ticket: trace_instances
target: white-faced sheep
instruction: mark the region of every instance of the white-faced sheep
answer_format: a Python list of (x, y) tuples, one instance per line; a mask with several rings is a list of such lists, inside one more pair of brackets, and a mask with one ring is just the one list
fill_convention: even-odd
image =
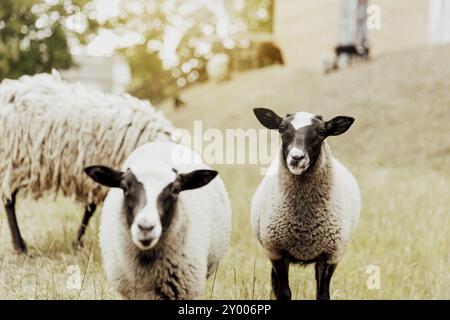
[(18, 80), (4, 80), (0, 85), (0, 191), (5, 207), (14, 247), (18, 253), (26, 253), (26, 246), (18, 227), (15, 211), (15, 200), (18, 192), (38, 198), (47, 192), (61, 193), (66, 196), (74, 196), (76, 200), (86, 205), (83, 220), (78, 232), (77, 242), (81, 244), (81, 239), (88, 223), (97, 206), (106, 196), (106, 191), (82, 174), (84, 167), (88, 164), (100, 162), (112, 166), (120, 166), (131, 151), (142, 144), (159, 139), (169, 140), (173, 129), (170, 123), (147, 102), (139, 100), (128, 95), (117, 96), (88, 89), (79, 84), (70, 84), (61, 80), (57, 73), (22, 77)]
[(231, 229), (231, 212), (228, 195), (221, 179), (217, 175), (217, 171), (210, 170), (195, 153), (186, 147), (169, 142), (153, 142), (140, 147), (133, 152), (126, 161), (121, 171), (101, 166), (91, 166), (84, 170), (94, 180), (101, 184), (112, 188), (105, 200), (101, 218), (100, 233), (100, 242), (105, 271), (109, 282), (125, 299), (197, 299), (204, 295), (206, 280), (216, 269), (229, 244)]
[(280, 154), (272, 163), (268, 173), (261, 182), (252, 201), (252, 226), (257, 237), (264, 248), (272, 264), (272, 287), (277, 299), (291, 299), (291, 292), (289, 287), (288, 272), (290, 263), (310, 264), (314, 262), (317, 288), (316, 295), (317, 299), (330, 299), (329, 288), (331, 278), (349, 239), (351, 232), (359, 220), (360, 198), (358, 185), (351, 173), (337, 160), (333, 157), (325, 139), (330, 136), (340, 135), (349, 129), (354, 120), (352, 117), (339, 116), (325, 122), (321, 116), (302, 112), (282, 118), (270, 109), (258, 108), (253, 110), (259, 121), (267, 128), (280, 131), (282, 142)]

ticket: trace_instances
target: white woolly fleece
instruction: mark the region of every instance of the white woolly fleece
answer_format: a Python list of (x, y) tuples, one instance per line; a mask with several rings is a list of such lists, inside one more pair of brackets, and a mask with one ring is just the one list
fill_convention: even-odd
[[(170, 248), (176, 248), (172, 255), (165, 258), (178, 267), (170, 272), (165, 271), (164, 261), (154, 263), (151, 268), (143, 269), (136, 265), (135, 248), (130, 238), (129, 231), (121, 212), (123, 200), (123, 192), (118, 189), (111, 189), (105, 201), (101, 217), (100, 236), (100, 241), (106, 275), (112, 286), (128, 299), (130, 291), (139, 298), (150, 299), (158, 298), (151, 290), (158, 281), (170, 281), (170, 277), (161, 279), (161, 274), (172, 273), (178, 276), (180, 285), (186, 293), (181, 297), (186, 299), (201, 298), (204, 293), (206, 279), (213, 271), (228, 248), (231, 235), (231, 209), (228, 195), (221, 179), (218, 175), (207, 185), (198, 189), (180, 192), (173, 228), (177, 230), (183, 229), (179, 224), (184, 224), (186, 237), (182, 242), (175, 237), (180, 233), (170, 234)], [(145, 188), (161, 189), (176, 178), (172, 168), (177, 169), (179, 173), (185, 173), (200, 169), (209, 169), (193, 151), (186, 147), (169, 142), (153, 142), (140, 147), (130, 154), (124, 165), (123, 170), (130, 168), (139, 181), (143, 183)], [(140, 270), (139, 285), (137, 292), (133, 292), (136, 278), (131, 270)], [(172, 156), (182, 154), (193, 160), (180, 163), (179, 158)], [(191, 268), (187, 272), (184, 268)], [(153, 177), (159, 177), (156, 181)]]
[(32, 76), (24, 76), (17, 80), (3, 80), (0, 85), (0, 181), (0, 195), (9, 197), (16, 188), (23, 187), (21, 191), (38, 198), (46, 192), (59, 192), (67, 196), (73, 196), (82, 203), (91, 202), (100, 203), (106, 195), (107, 189), (96, 184), (82, 172), (85, 166), (100, 164), (119, 169), (128, 155), (138, 146), (154, 140), (169, 140), (174, 129), (169, 121), (153, 108), (148, 101), (139, 100), (128, 95), (115, 95), (89, 89), (78, 83), (68, 83), (62, 80), (57, 72), (50, 74), (39, 74)]
[[(333, 218), (340, 226), (340, 231), (338, 248), (330, 258), (330, 262), (334, 263), (339, 261), (347, 244), (351, 234), (358, 222), (360, 213), (360, 193), (358, 185), (352, 174), (336, 159), (330, 153), (332, 179), (330, 186), (330, 198), (328, 202), (327, 207)], [(281, 207), (285, 208), (290, 206), (283, 202), (280, 193), (279, 175), (282, 174), (279, 168), (281, 166), (278, 156), (273, 159), (271, 166), (271, 173), (265, 176), (259, 185), (253, 197), (251, 205), (251, 222), (253, 230), (259, 240), (270, 238), (267, 233), (272, 231), (278, 225), (287, 223), (285, 217), (280, 215)], [(269, 258), (278, 258), (275, 248), (265, 247)], [(326, 150), (328, 147), (325, 141), (324, 142)], [(290, 237), (290, 233), (285, 236)]]

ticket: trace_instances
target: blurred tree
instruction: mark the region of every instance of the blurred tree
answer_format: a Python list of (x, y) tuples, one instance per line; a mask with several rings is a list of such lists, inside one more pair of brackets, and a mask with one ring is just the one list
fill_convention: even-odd
[(5, 78), (17, 78), (25, 74), (32, 74), (40, 72), (48, 72), (53, 68), (66, 69), (72, 64), (68, 42), (70, 38), (75, 42), (86, 43), (90, 34), (98, 28), (98, 24), (93, 14), (94, 10), (90, 0), (1, 0), (0, 9), (0, 81)]
[(179, 89), (206, 78), (205, 67), (207, 60), (211, 58), (213, 53), (222, 52), (231, 53), (239, 48), (240, 44), (235, 42), (233, 37), (238, 34), (256, 32), (273, 32), (273, 8), (274, 0), (211, 0), (207, 1), (189, 0), (121, 0), (120, 5), (120, 15), (108, 21), (108, 27), (113, 29), (117, 34), (125, 34), (130, 31), (142, 35), (142, 43), (131, 49), (123, 50), (129, 59), (133, 76), (133, 80), (130, 90), (132, 94), (142, 98), (149, 98), (156, 103), (165, 97), (175, 95)]
[(141, 44), (125, 50), (125, 51), (129, 58), (129, 62), (133, 77), (131, 92), (134, 96), (141, 98), (151, 99), (152, 103), (159, 103), (163, 97), (174, 95), (175, 82), (177, 81), (171, 76), (171, 73), (164, 69), (162, 65), (162, 60), (159, 58), (157, 53), (149, 53), (146, 45)]
[(179, 89), (206, 78), (205, 69), (206, 62), (217, 52), (226, 52), (232, 55), (240, 48), (241, 43), (235, 43), (234, 36), (238, 34), (263, 31), (272, 32), (273, 0), (120, 0), (118, 14), (101, 20), (96, 10), (95, 0), (1, 0), (0, 9), (0, 81), (4, 78), (17, 78), (24, 74), (33, 74), (39, 72), (48, 72), (53, 68), (64, 69), (70, 67), (72, 63), (69, 49), (92, 41), (95, 32), (101, 28), (112, 30), (118, 35), (137, 34), (142, 39), (135, 47), (120, 49), (128, 57), (133, 77), (133, 81), (130, 89), (131, 93), (141, 98), (149, 98), (156, 103), (165, 97), (175, 95)]
[(241, 21), (246, 25), (246, 31), (251, 32), (273, 32), (274, 8), (275, 4), (275, 0), (236, 0), (232, 1), (224, 1), (229, 9), (227, 11), (234, 15), (234, 20)]

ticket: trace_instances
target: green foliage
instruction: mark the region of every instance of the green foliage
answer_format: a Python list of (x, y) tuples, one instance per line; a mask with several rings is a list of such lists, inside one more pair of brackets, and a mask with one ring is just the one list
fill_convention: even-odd
[[(222, 52), (230, 53), (232, 49), (224, 47), (223, 40), (240, 33), (261, 32), (272, 32), (273, 0), (218, 1), (212, 6), (193, 0), (174, 0), (172, 7), (167, 0), (121, 0), (120, 14), (105, 21), (99, 21), (93, 0), (2, 0), (0, 7), (0, 81), (5, 78), (17, 78), (25, 74), (33, 74), (41, 72), (49, 72), (52, 68), (65, 69), (72, 65), (70, 47), (86, 44), (92, 39), (92, 35), (100, 28), (109, 29), (120, 35), (134, 32), (142, 36), (142, 42), (134, 47), (121, 50), (128, 56), (133, 77), (133, 81), (130, 89), (131, 93), (141, 98), (148, 98), (157, 103), (165, 97), (173, 96), (181, 88), (206, 78), (204, 66), (213, 53)], [(166, 29), (172, 27), (181, 30), (181, 38), (175, 51), (178, 61), (173, 65), (164, 65), (160, 50), (164, 46)], [(222, 21), (220, 15), (225, 12), (229, 23), (227, 35), (221, 34), (219, 26)], [(199, 51), (198, 46), (209, 45), (209, 49)], [(185, 10), (189, 5), (195, 10)]]
[[(2, 0), (0, 7), (0, 80), (7, 78), (17, 78), (25, 74), (33, 74), (41, 72), (49, 72), (52, 68), (65, 69), (71, 66), (72, 62), (68, 41), (68, 36), (80, 42), (86, 42), (89, 34), (97, 29), (98, 25), (94, 19), (89, 19), (85, 8), (89, 8), (90, 1), (86, 0), (66, 1), (20, 0)], [(80, 18), (82, 30), (70, 30), (70, 19)]]
[(245, 24), (247, 32), (273, 32), (274, 10), (275, 0), (243, 0), (242, 2), (244, 5), (241, 10), (236, 10), (236, 4), (239, 0), (237, 1), (226, 1), (224, 2), (226, 6), (227, 10), (233, 17), (236, 22), (242, 22)]
[[(355, 174), (362, 192), (362, 210), (360, 222), (331, 281), (332, 299), (450, 299), (450, 239), (449, 235), (450, 181), (450, 111), (450, 68), (441, 67), (450, 65), (450, 46), (437, 46), (420, 50), (410, 49), (381, 57), (367, 65), (342, 71), (329, 77), (302, 71), (297, 68), (269, 69), (237, 76), (226, 86), (200, 86), (189, 92), (188, 107), (175, 111), (170, 107), (164, 110), (176, 126), (192, 130), (193, 120), (203, 120), (208, 126), (220, 129), (235, 128), (260, 128), (250, 107), (259, 105), (272, 106), (281, 114), (308, 108), (312, 112), (320, 112), (326, 119), (339, 114), (354, 115), (357, 120), (349, 132), (331, 141), (334, 155)], [(99, 212), (94, 215), (85, 236), (85, 248), (75, 251), (72, 243), (79, 225), (83, 208), (68, 197), (55, 199), (52, 195), (37, 201), (20, 197), (16, 207), (22, 234), (28, 242), (32, 258), (18, 256), (13, 253), (4, 209), (0, 207), (0, 299), (121, 299), (105, 278), (98, 241)], [(227, 187), (233, 211), (232, 243), (216, 272), (207, 282), (206, 299), (269, 299), (271, 290), (270, 277), (271, 267), (268, 258), (254, 234), (250, 224), (250, 204), (253, 195), (262, 178), (258, 165), (215, 165)], [(293, 299), (315, 299), (314, 267), (291, 266), (290, 282)], [(367, 285), (369, 266), (379, 266), (381, 274), (381, 290), (370, 290)], [(76, 291), (67, 284), (84, 278), (82, 289)]]
[[(274, 0), (222, 1), (223, 7), (209, 6), (194, 0), (176, 0), (171, 8), (165, 0), (128, 0), (121, 3), (121, 15), (107, 22), (106, 26), (120, 33), (134, 31), (143, 36), (143, 42), (131, 50), (123, 50), (128, 57), (131, 68), (133, 79), (130, 90), (132, 94), (142, 98), (148, 98), (155, 103), (167, 97), (174, 96), (182, 88), (206, 78), (205, 67), (207, 61), (213, 53), (226, 52), (232, 56), (238, 54), (240, 44), (234, 43), (232, 48), (226, 48), (223, 43), (226, 38), (230, 39), (240, 33), (263, 32), (272, 32)], [(182, 30), (182, 35), (175, 52), (179, 61), (174, 65), (166, 66), (161, 62), (160, 51), (165, 41), (164, 36), (166, 28), (175, 27)], [(221, 34), (219, 26), (221, 18), (220, 13), (223, 8), (230, 25), (226, 35)], [(207, 44), (211, 47), (207, 50), (198, 50), (199, 46)], [(196, 9), (190, 11), (189, 6)]]
[(170, 96), (174, 93), (174, 89), (176, 86), (176, 81), (167, 70), (164, 70), (162, 66), (162, 62), (157, 53), (149, 53), (145, 45), (138, 45), (125, 51), (130, 58), (129, 59), (130, 68), (133, 76), (133, 80), (131, 92), (135, 96), (139, 98), (146, 99), (150, 98), (153, 103), (159, 103), (163, 97)]

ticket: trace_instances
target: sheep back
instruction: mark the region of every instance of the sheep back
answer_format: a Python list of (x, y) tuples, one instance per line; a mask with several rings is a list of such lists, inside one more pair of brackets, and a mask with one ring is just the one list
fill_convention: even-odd
[(90, 165), (101, 164), (117, 168), (121, 167), (127, 155), (138, 146), (150, 141), (161, 139), (169, 140), (173, 129), (172, 125), (146, 101), (139, 100), (128, 95), (114, 95), (88, 89), (79, 84), (70, 84), (62, 80), (57, 73), (22, 77), (17, 80), (4, 80), (0, 85), (0, 168), (0, 192), (7, 197), (15, 190), (23, 187), (23, 192), (36, 198), (41, 197), (45, 192), (60, 193), (66, 196), (74, 196), (79, 201), (100, 203), (104, 198), (108, 190), (97, 185), (83, 173), (83, 168)]

